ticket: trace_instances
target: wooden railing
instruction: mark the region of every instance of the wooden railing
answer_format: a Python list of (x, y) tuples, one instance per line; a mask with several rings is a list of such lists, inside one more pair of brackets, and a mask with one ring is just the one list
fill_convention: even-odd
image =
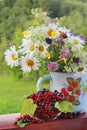
[(0, 115), (0, 130), (87, 130), (87, 113), (82, 114), (82, 115), (77, 118), (71, 119), (64, 119), (52, 121), (39, 124), (32, 124), (27, 126), (23, 128), (18, 128), (20, 127), (16, 126), (14, 122), (15, 122), (16, 118), (20, 116), (20, 114), (18, 113), (14, 114), (12, 114)]

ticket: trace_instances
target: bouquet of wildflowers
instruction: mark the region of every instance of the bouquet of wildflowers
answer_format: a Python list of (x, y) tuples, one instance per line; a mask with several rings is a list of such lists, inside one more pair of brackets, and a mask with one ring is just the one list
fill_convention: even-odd
[(32, 9), (31, 11), (32, 13), (38, 20), (35, 25), (29, 27), (28, 30), (24, 31), (23, 34), (22, 42), (18, 49), (16, 49), (16, 47), (14, 45), (5, 51), (5, 60), (10, 68), (19, 66), (21, 70), (25, 73), (26, 72), (31, 72), (31, 70), (35, 70), (35, 71), (40, 69), (43, 63), (45, 64), (49, 71), (69, 72), (82, 71), (87, 62), (87, 53), (85, 49), (85, 37), (83, 36), (79, 36), (74, 33), (72, 33), (69, 29), (60, 26), (59, 21), (56, 17), (56, 19), (52, 19), (49, 17), (48, 16), (46, 12), (44, 12), (40, 9)]

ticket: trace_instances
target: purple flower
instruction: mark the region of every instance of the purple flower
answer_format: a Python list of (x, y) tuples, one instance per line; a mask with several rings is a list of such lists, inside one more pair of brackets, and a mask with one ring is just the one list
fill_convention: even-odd
[(51, 71), (56, 72), (54, 71), (58, 70), (58, 67), (56, 63), (54, 62), (50, 62), (48, 65), (48, 70)]
[(75, 57), (74, 56), (73, 61), (77, 64), (82, 61), (80, 59), (79, 57)]
[(67, 59), (68, 58), (70, 54), (70, 50), (67, 48), (62, 47), (62, 48), (60, 52), (60, 57), (63, 58)]
[(60, 45), (61, 44), (63, 43), (63, 39), (61, 37), (59, 40)]
[(82, 40), (85, 40), (86, 38), (86, 36), (80, 36), (81, 41)]
[(52, 42), (52, 39), (48, 38), (46, 38), (45, 41), (49, 44), (53, 43)]
[(70, 35), (75, 37), (77, 35), (74, 33), (70, 33), (72, 34)]

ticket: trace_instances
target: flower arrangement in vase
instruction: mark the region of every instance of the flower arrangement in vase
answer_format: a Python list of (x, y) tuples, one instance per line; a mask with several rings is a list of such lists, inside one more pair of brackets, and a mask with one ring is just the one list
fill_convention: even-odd
[(35, 25), (30, 26), (28, 29), (23, 32), (22, 44), (16, 50), (16, 47), (14, 45), (5, 51), (5, 60), (10, 68), (19, 66), (23, 73), (30, 72), (33, 70), (35, 71), (37, 70), (44, 69), (44, 65), (50, 71), (56, 72), (54, 71), (61, 72), (71, 72), (82, 71), (87, 63), (87, 52), (85, 48), (85, 42), (86, 44), (85, 38), (87, 37), (83, 36), (79, 36), (74, 33), (72, 33), (69, 29), (60, 26), (59, 21), (57, 18), (53, 19), (49, 18), (46, 12), (44, 12), (40, 9), (32, 9), (31, 11), (38, 21)]

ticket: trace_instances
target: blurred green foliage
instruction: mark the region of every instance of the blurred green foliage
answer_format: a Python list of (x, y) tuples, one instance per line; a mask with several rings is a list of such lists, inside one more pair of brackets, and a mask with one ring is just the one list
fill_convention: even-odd
[(31, 14), (31, 9), (40, 7), (45, 11), (47, 11), (51, 18), (57, 17), (60, 19), (61, 25), (66, 27), (70, 29), (80, 35), (87, 35), (87, 27), (86, 29), (87, 23), (87, 0), (49, 0), (0, 0), (0, 38), (0, 73), (1, 73), (6, 70), (9, 70), (8, 66), (6, 69), (6, 64), (4, 61), (4, 51), (8, 48), (11, 43), (14, 43), (17, 47), (21, 44), (22, 32), (27, 29), (28, 29), (29, 25), (31, 25), (34, 20), (32, 15)]

